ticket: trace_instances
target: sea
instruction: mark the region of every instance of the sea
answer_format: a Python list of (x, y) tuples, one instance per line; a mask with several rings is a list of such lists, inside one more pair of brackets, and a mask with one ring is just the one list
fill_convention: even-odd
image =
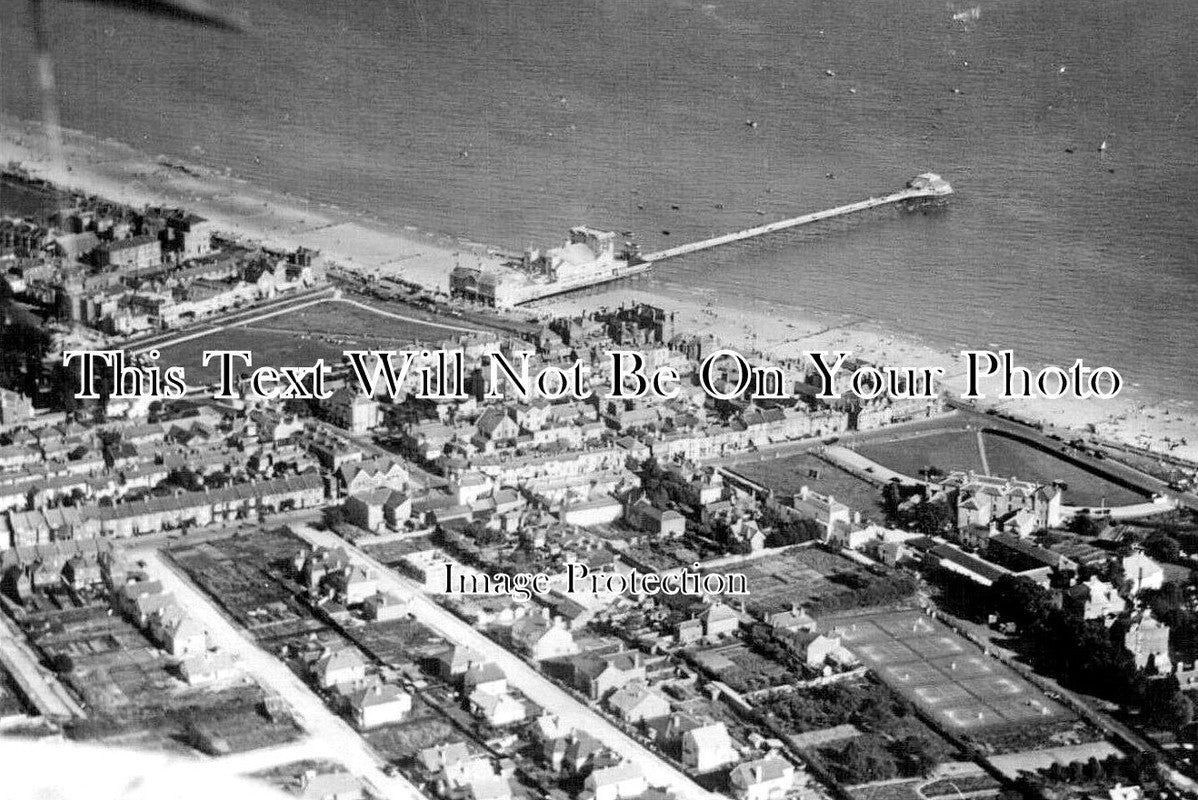
[[(768, 0), (351, 0), (210, 0), (252, 28), (240, 35), (87, 2), (46, 2), (64, 125), (180, 160), (213, 167), (277, 190), (378, 218), (512, 249), (559, 244), (569, 226), (587, 224), (630, 233), (646, 251), (894, 191), (919, 172), (935, 171), (957, 190), (948, 207), (931, 214), (878, 210), (663, 263), (637, 287), (734, 309), (870, 320), (942, 348), (1013, 348), (1020, 363), (1113, 365), (1148, 399), (1192, 401), (1198, 386), (1198, 5), (1186, 0)], [(0, 110), (33, 120), (39, 116), (25, 0), (0, 0)]]

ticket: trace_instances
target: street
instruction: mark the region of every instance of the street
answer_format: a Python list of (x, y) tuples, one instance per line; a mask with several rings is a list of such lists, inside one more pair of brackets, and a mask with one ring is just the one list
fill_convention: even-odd
[(640, 768), (650, 784), (672, 788), (682, 800), (710, 800), (716, 796), (700, 787), (680, 771), (627, 735), (591, 708), (577, 700), (525, 662), (431, 600), (415, 581), (400, 575), (333, 534), (308, 527), (295, 526), (294, 530), (314, 546), (343, 547), (355, 563), (371, 567), (378, 575), (380, 585), (408, 602), (413, 614), (419, 621), (447, 639), (476, 651), (501, 668), (512, 686), (558, 717), (566, 725), (587, 732)]
[[(381, 796), (394, 800), (425, 800), (423, 795), (402, 776), (391, 777), (383, 773), (381, 760), (349, 724), (331, 711), (309, 687), (276, 657), (259, 648), (237, 627), (197, 588), (178, 573), (156, 550), (138, 553), (150, 578), (160, 581), (165, 590), (173, 593), (183, 608), (207, 629), (211, 642), (221, 650), (235, 656), (239, 667), (265, 689), (276, 693), (289, 704), (299, 725), (316, 741), (321, 743), (323, 751), (344, 764), (349, 771), (367, 781)], [(248, 755), (239, 758), (252, 769), (268, 768), (272, 763), (261, 764)]]

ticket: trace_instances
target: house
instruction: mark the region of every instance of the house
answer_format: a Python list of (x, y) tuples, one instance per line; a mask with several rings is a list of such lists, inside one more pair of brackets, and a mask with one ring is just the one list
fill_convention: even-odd
[(499, 666), (490, 662), (484, 663), (474, 663), (468, 668), (463, 678), (463, 690), (469, 694), (480, 692), (497, 695), (507, 693), (508, 682), (505, 674)]
[(839, 636), (818, 635), (807, 644), (805, 651), (805, 663), (810, 667), (817, 670), (823, 670), (826, 666), (836, 669), (850, 669), (858, 665), (858, 660), (848, 649), (843, 646)]
[(329, 576), (328, 584), (336, 593), (338, 601), (346, 605), (358, 605), (379, 593), (378, 579), (373, 570), (353, 564)]
[(359, 652), (355, 649), (349, 647), (335, 650), (328, 650), (315, 661), (312, 667), (312, 674), (321, 688), (329, 688), (339, 685), (366, 680), (366, 664)]
[(466, 674), (472, 665), (486, 663), (484, 658), (474, 651), (460, 645), (450, 645), (433, 656), (434, 670), (438, 677), (449, 683), (455, 683)]
[(579, 649), (570, 632), (560, 620), (552, 620), (546, 615), (531, 614), (516, 620), (513, 624), (510, 633), (513, 643), (522, 649), (535, 661), (568, 656), (577, 654)]
[(1134, 596), (1147, 589), (1160, 589), (1164, 582), (1164, 572), (1161, 566), (1142, 552), (1138, 550), (1121, 560), (1124, 579), (1130, 582), (1129, 592)]
[(731, 771), (729, 779), (734, 797), (738, 800), (781, 800), (793, 788), (795, 781), (795, 771), (792, 764), (776, 754), (771, 754), (759, 759), (739, 764)]
[(1120, 783), (1116, 783), (1114, 787), (1108, 790), (1107, 797), (1111, 800), (1144, 800), (1145, 794), (1143, 788), (1136, 785), (1128, 786), (1124, 786)]
[(384, 526), (384, 505), (393, 491), (385, 487), (377, 487), (349, 495), (343, 503), (343, 512), (347, 522), (370, 532), (378, 532)]
[(100, 566), (96, 561), (87, 559), (80, 555), (76, 555), (67, 561), (62, 570), (62, 577), (70, 587), (78, 590), (102, 582), (102, 578)]
[(565, 746), (561, 758), (560, 767), (571, 774), (580, 774), (599, 761), (605, 759), (610, 752), (598, 739), (584, 731), (576, 731), (571, 732), (564, 742)]
[(510, 800), (513, 796), (510, 784), (506, 778), (500, 775), (478, 775), (473, 777), (466, 783), (466, 800)]
[(500, 727), (522, 721), (526, 716), (526, 709), (524, 705), (509, 694), (503, 692), (498, 694), (477, 689), (468, 696), (468, 702), (472, 713), (485, 720), (494, 727)]
[(585, 790), (593, 796), (594, 800), (627, 800), (644, 794), (649, 787), (639, 767), (629, 761), (613, 766), (595, 769), (587, 777), (584, 784)]
[(373, 399), (348, 386), (344, 386), (336, 391), (325, 404), (325, 411), (329, 421), (355, 435), (363, 435), (381, 424), (383, 415), (379, 403)]
[(449, 488), (450, 493), (455, 499), (457, 505), (470, 506), (493, 493), (494, 483), (490, 477), (475, 471), (468, 471), (451, 482)]
[(0, 425), (13, 425), (26, 420), (34, 416), (32, 401), (27, 397), (17, 392), (6, 389), (0, 389)]
[(163, 649), (173, 657), (182, 658), (204, 654), (208, 649), (208, 640), (207, 633), (201, 624), (194, 619), (179, 612), (173, 615), (168, 613), (164, 615), (161, 627), (160, 641)]
[(859, 551), (880, 540), (879, 531), (884, 529), (876, 525), (870, 525), (863, 527), (857, 524), (835, 523), (827, 535), (827, 542), (834, 546), (851, 550)]
[(675, 633), (678, 644), (683, 645), (691, 644), (700, 641), (703, 636), (703, 623), (701, 619), (692, 618), (682, 620), (677, 623)]
[(1112, 584), (1103, 581), (1095, 575), (1086, 582), (1072, 587), (1064, 593), (1064, 604), (1080, 613), (1084, 620), (1101, 619), (1112, 621), (1126, 610), (1127, 603)]
[(627, 723), (636, 724), (645, 719), (667, 716), (671, 709), (669, 702), (659, 694), (651, 690), (642, 682), (628, 684), (616, 690), (607, 701), (609, 706), (620, 719)]
[(706, 723), (692, 714), (681, 712), (672, 712), (667, 717), (649, 718), (643, 721), (642, 725), (649, 740), (655, 742), (660, 746), (665, 746), (681, 748), (683, 738), (689, 731), (704, 727)]
[(181, 677), (190, 685), (204, 684), (219, 681), (238, 676), (240, 672), (229, 654), (221, 652), (206, 652), (185, 657), (179, 662), (178, 667)]
[(767, 539), (766, 535), (756, 520), (747, 516), (739, 516), (727, 522), (727, 538), (730, 543), (739, 543), (750, 552), (759, 552), (764, 549)]
[(294, 563), (303, 582), (310, 592), (315, 592), (322, 584), (327, 577), (334, 573), (348, 568), (350, 563), (348, 555), (343, 547), (339, 547), (331, 549), (320, 547), (309, 552), (298, 554)]
[(643, 660), (638, 650), (600, 657), (586, 656), (575, 658), (571, 663), (573, 670), (575, 687), (592, 699), (602, 699), (612, 692), (634, 681), (645, 681), (647, 677)]
[(740, 622), (740, 617), (739, 613), (722, 602), (716, 601), (709, 606), (702, 616), (705, 638), (711, 641), (735, 634), (739, 630)]
[(623, 513), (623, 507), (619, 500), (608, 494), (604, 494), (598, 497), (581, 502), (564, 504), (559, 514), (561, 522), (582, 527), (586, 527), (613, 523), (620, 519)]
[(180, 260), (186, 261), (205, 256), (212, 252), (213, 222), (196, 214), (175, 209), (164, 218), (169, 232), (170, 249), (178, 254)]
[(427, 774), (438, 777), (444, 790), (453, 790), (465, 786), (472, 777), (493, 775), (493, 771), (487, 759), (481, 756), (471, 754), (465, 742), (442, 743), (419, 752), (417, 760)]
[(347, 772), (338, 772), (318, 774), (311, 772), (305, 772), (301, 780), (299, 797), (303, 800), (362, 800), (365, 796), (362, 784), (357, 778)]
[(379, 591), (363, 600), (363, 610), (367, 619), (378, 622), (383, 622), (406, 617), (408, 613), (408, 604), (393, 593)]
[(818, 624), (797, 604), (792, 604), (789, 610), (766, 615), (764, 620), (773, 630), (790, 633), (801, 632), (814, 632)]
[(686, 731), (682, 737), (682, 763), (702, 773), (716, 770), (736, 762), (739, 757), (724, 723), (711, 723)]
[(520, 426), (504, 408), (492, 406), (486, 409), (478, 419), (476, 423), (476, 433), (474, 438), (479, 444), (481, 448), (512, 441), (520, 434)]
[(387, 488), (402, 490), (406, 488), (410, 479), (408, 471), (396, 461), (384, 459), (347, 461), (338, 468), (337, 473), (343, 489), (347, 495), (351, 495), (377, 488)]
[(401, 529), (412, 517), (412, 499), (409, 494), (396, 490), (392, 490), (383, 503), (383, 515), (385, 523), (393, 529)]
[(158, 266), (162, 261), (162, 250), (160, 240), (154, 235), (142, 235), (103, 243), (94, 251), (98, 267), (105, 268), (140, 270)]
[(378, 683), (372, 686), (355, 691), (348, 697), (348, 705), (355, 723), (360, 730), (365, 730), (402, 721), (411, 712), (413, 700), (411, 696), (396, 686), (390, 684)]
[(116, 592), (114, 603), (121, 612), (134, 620), (138, 626), (145, 626), (155, 612), (175, 604), (172, 595), (163, 591), (163, 587), (158, 581), (130, 581)]
[(838, 501), (831, 495), (822, 495), (813, 491), (804, 484), (798, 493), (793, 495), (791, 503), (794, 513), (800, 517), (815, 520), (823, 530), (822, 540), (830, 540), (838, 526), (851, 526), (853, 516), (848, 506)]
[(1149, 610), (1145, 610), (1133, 616), (1124, 638), (1124, 646), (1132, 653), (1137, 669), (1143, 669), (1151, 663), (1160, 674), (1167, 674), (1172, 668), (1169, 653), (1169, 627), (1155, 618)]
[(993, 523), (1000, 530), (1010, 530), (1025, 535), (1038, 530), (1058, 527), (1063, 523), (1062, 492), (1058, 486), (1032, 483), (1015, 479), (976, 474), (972, 472), (953, 472), (940, 483), (940, 488), (949, 493), (957, 508), (957, 527), (963, 530), (973, 528), (989, 529)]
[(627, 522), (636, 529), (667, 538), (679, 537), (685, 533), (685, 518), (678, 512), (671, 509), (663, 510), (656, 508), (646, 498), (642, 497), (629, 505), (625, 513)]

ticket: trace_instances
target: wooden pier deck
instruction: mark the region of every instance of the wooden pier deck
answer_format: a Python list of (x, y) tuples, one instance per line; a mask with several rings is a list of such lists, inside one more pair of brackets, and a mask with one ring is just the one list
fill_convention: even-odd
[(746, 229), (641, 255), (640, 262), (648, 264), (788, 229), (806, 224), (843, 216), (878, 207), (899, 202), (941, 198), (952, 193), (952, 187), (937, 175), (928, 173), (912, 180), (905, 189), (884, 196), (871, 198), (842, 206), (815, 212)]

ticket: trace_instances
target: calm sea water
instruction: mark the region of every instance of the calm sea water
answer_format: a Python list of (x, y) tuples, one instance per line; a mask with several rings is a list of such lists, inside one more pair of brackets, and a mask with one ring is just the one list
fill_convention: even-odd
[[(1085, 361), (1115, 365), (1152, 396), (1191, 399), (1198, 386), (1198, 264), (1198, 6), (1186, 0), (963, 0), (798, 0), (706, 2), (687, 0), (457, 0), (357, 0), (347, 3), (225, 0), (262, 33), (252, 40), (74, 3), (49, 3), (65, 124), (161, 153), (222, 167), (264, 185), (397, 221), (510, 247), (554, 243), (577, 222), (634, 231), (648, 249), (895, 190), (916, 173), (934, 169), (959, 192), (945, 212), (925, 216), (878, 212), (662, 264), (646, 284), (669, 293), (698, 293), (727, 306), (807, 309), (869, 317), (943, 346), (1010, 346), (1029, 363)], [(0, 0), (0, 108), (22, 116), (37, 117), (22, 1)]]

